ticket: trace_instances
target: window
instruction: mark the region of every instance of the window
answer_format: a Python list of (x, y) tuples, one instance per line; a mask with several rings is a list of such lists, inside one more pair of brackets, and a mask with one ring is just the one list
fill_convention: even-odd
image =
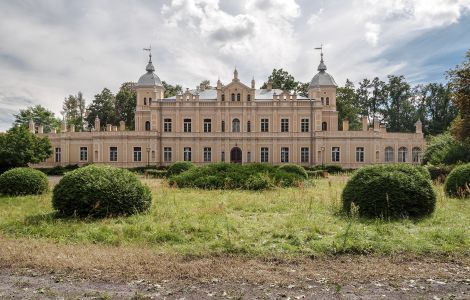
[(327, 131), (327, 122), (322, 122), (322, 131)]
[(240, 132), (240, 123), (239, 119), (235, 118), (234, 120), (233, 118), (232, 125), (232, 132)]
[(289, 130), (289, 120), (284, 118), (282, 119), (281, 120), (281, 132), (288, 132)]
[(204, 147), (203, 152), (203, 156), (204, 162), (211, 162), (211, 147)]
[(221, 153), (221, 161), (224, 162), (225, 162), (225, 153), (223, 150)]
[(80, 161), (87, 161), (88, 159), (88, 154), (87, 147), (80, 147)]
[(251, 94), (248, 94), (247, 97), (247, 101), (251, 101)]
[(235, 101), (235, 95), (233, 92), (231, 95), (231, 101)]
[(249, 150), (247, 153), (247, 162), (251, 162), (251, 153)]
[(413, 147), (412, 150), (412, 162), (415, 163), (420, 163), (421, 159), (421, 149), (418, 147)]
[(109, 161), (111, 161), (116, 162), (117, 160), (117, 147), (110, 147), (109, 150)]
[(251, 122), (249, 121), (247, 121), (247, 132), (251, 132)]
[(147, 100), (148, 99), (144, 98), (144, 105), (147, 105)]
[(402, 163), (406, 162), (407, 152), (407, 148), (405, 147), (400, 147), (398, 150), (398, 162), (404, 162)]
[(329, 106), (330, 105), (329, 98), (330, 97), (326, 97), (326, 105)]
[(222, 94), (221, 97), (221, 101), (225, 101), (225, 94)]
[(189, 118), (185, 119), (184, 120), (184, 132), (191, 132), (191, 119), (187, 119)]
[(211, 132), (211, 119), (204, 119), (203, 129), (205, 133)]
[(61, 162), (61, 149), (62, 148), (59, 147), (55, 148), (55, 162)]
[(356, 162), (364, 162), (364, 147), (356, 147)]
[(261, 120), (261, 132), (268, 132), (269, 130), (269, 119), (265, 118), (264, 118), (262, 119)]
[(324, 105), (324, 99), (325, 98), (321, 97), (321, 104)]
[(191, 161), (191, 147), (184, 147), (184, 154), (183, 152), (184, 159), (182, 160), (187, 161)]
[(151, 128), (150, 121), (146, 121), (145, 124), (145, 131), (150, 131), (150, 126)]
[(340, 160), (340, 148), (338, 147), (332, 147), (332, 161), (335, 162), (339, 162)]
[(149, 105), (153, 104), (152, 103), (152, 98), (149, 98)]
[(394, 151), (392, 147), (386, 147), (385, 150), (385, 162), (394, 162)]
[(289, 161), (289, 148), (287, 147), (281, 147), (281, 163), (288, 163)]
[(171, 162), (172, 160), (172, 148), (170, 147), (164, 147), (164, 162)]
[(301, 132), (309, 132), (309, 120), (310, 119), (305, 118), (301, 119)]
[(142, 159), (142, 151), (141, 147), (134, 147), (133, 150), (133, 158), (135, 162), (140, 162)]
[(172, 120), (173, 119), (168, 118), (164, 119), (164, 132), (172, 132)]
[(239, 92), (237, 95), (237, 101), (240, 101), (241, 100), (241, 96)]
[(225, 132), (225, 121), (221, 121), (221, 132)]
[(269, 161), (269, 151), (268, 147), (261, 147), (260, 157), (260, 161), (264, 163), (270, 162)]
[(301, 147), (301, 163), (308, 163), (309, 161), (309, 148), (307, 147)]

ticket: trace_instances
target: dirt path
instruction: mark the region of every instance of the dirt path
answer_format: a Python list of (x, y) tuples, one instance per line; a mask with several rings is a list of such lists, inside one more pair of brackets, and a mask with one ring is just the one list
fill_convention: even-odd
[(233, 257), (227, 255), (206, 257), (186, 257), (157, 253), (151, 249), (131, 247), (111, 247), (92, 245), (60, 245), (40, 240), (18, 240), (0, 237), (0, 299), (230, 299), (312, 299), (331, 298), (354, 299), (442, 299), (470, 299), (470, 258), (464, 256), (444, 257), (434, 256), (420, 257), (404, 255), (390, 256), (341, 256), (310, 259), (269, 259)]

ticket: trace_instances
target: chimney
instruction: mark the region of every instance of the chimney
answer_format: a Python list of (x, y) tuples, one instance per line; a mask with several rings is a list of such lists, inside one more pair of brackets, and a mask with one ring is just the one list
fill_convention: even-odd
[(44, 128), (41, 124), (39, 127), (38, 125), (38, 132), (39, 134), (43, 134), (44, 132)]
[(124, 121), (120, 121), (119, 126), (119, 130), (121, 131), (125, 131), (126, 127), (125, 129), (125, 122)]
[(343, 124), (342, 128), (344, 128), (341, 130), (345, 131), (349, 131), (349, 120), (345, 119), (347, 120), (343, 120), (343, 121), (342, 125)]
[(97, 115), (94, 122), (95, 123), (94, 128), (95, 126), (95, 131), (100, 131), (100, 120)]
[(415, 123), (416, 129), (416, 133), (420, 133), (421, 135), (422, 131), (422, 124), (420, 120), (419, 120)]
[(67, 132), (67, 124), (65, 120), (65, 118), (62, 122), (61, 127), (61, 132), (63, 133)]
[(35, 125), (33, 120), (31, 119), (29, 122), (28, 127), (30, 132), (34, 134), (35, 134)]
[(106, 127), (106, 131), (108, 131), (108, 132), (112, 131), (112, 125), (111, 124), (107, 124)]
[(368, 131), (368, 118), (367, 116), (363, 116), (362, 119), (362, 130), (364, 131)]
[(114, 132), (118, 131), (118, 127), (117, 126), (113, 126), (112, 129), (112, 131), (116, 131)]
[(71, 126), (69, 128), (70, 132), (75, 132), (75, 125), (71, 124), (73, 125), (69, 125)]
[(267, 90), (270, 91), (272, 90), (272, 81), (270, 80), (268, 80), (267, 85)]
[(373, 120), (373, 123), (374, 131), (380, 131), (380, 123), (378, 119), (378, 118), (375, 117)]

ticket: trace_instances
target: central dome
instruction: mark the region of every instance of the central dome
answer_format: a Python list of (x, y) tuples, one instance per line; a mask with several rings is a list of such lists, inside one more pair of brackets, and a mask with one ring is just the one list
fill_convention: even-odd
[(155, 69), (152, 62), (151, 57), (151, 53), (149, 56), (149, 62), (146, 67), (147, 72), (140, 77), (137, 83), (138, 86), (158, 86), (162, 87), (163, 86), (161, 81), (159, 77), (154, 73)]
[(336, 87), (337, 85), (334, 79), (330, 74), (326, 72), (327, 68), (324, 62), (323, 57), (323, 53), (321, 53), (321, 60), (318, 69), (319, 72), (313, 77), (310, 83), (309, 88), (317, 88), (323, 86), (334, 86)]

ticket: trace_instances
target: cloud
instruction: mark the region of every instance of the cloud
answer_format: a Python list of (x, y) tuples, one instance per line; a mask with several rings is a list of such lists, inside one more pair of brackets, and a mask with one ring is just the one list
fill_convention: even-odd
[(366, 30), (365, 34), (365, 38), (368, 43), (373, 46), (376, 46), (378, 41), (380, 30), (380, 26), (379, 24), (375, 24), (370, 22), (366, 22), (365, 25), (365, 30)]

